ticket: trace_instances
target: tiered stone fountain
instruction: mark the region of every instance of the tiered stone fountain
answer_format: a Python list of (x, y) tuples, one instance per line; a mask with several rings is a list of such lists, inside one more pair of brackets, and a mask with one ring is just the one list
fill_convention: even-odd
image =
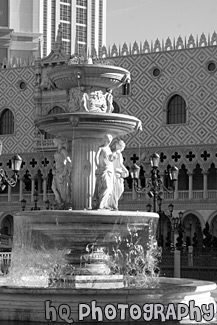
[[(12, 266), (8, 276), (3, 279), (0, 289), (0, 321), (5, 320), (10, 321), (16, 324), (28, 322), (39, 323), (51, 321), (55, 322), (80, 323), (97, 323), (102, 320), (107, 321), (129, 323), (135, 320), (146, 321), (152, 312), (149, 304), (153, 304), (153, 323), (160, 324), (157, 318), (162, 320), (162, 306), (183, 303), (174, 319), (175, 310), (169, 313), (177, 323), (185, 322), (190, 323), (186, 309), (193, 299), (196, 305), (200, 307), (204, 304), (211, 304), (214, 308), (214, 300), (209, 293), (217, 287), (214, 283), (182, 279), (159, 278), (157, 287), (144, 288), (134, 284), (132, 273), (128, 283), (122, 274), (112, 274), (111, 265), (106, 263), (110, 258), (111, 248), (117, 246), (117, 237), (121, 242), (134, 232), (140, 236), (140, 243), (147, 255), (150, 250), (150, 245), (154, 243), (154, 238), (158, 217), (157, 213), (98, 210), (92, 210), (92, 204), (95, 182), (95, 155), (101, 139), (107, 132), (114, 137), (123, 135), (138, 129), (141, 124), (137, 118), (126, 115), (113, 113), (109, 103), (105, 101), (108, 89), (112, 90), (129, 80), (131, 74), (126, 70), (115, 66), (88, 64), (80, 64), (73, 62), (71, 64), (53, 68), (48, 75), (53, 86), (70, 92), (71, 112), (45, 116), (37, 119), (36, 123), (39, 127), (47, 132), (73, 141), (72, 157), (73, 167), (71, 206), (71, 210), (60, 210), (25, 212), (19, 213), (14, 217), (14, 245), (12, 253)], [(89, 259), (92, 253), (104, 266), (101, 271), (96, 269)], [(85, 250), (90, 243), (94, 247), (90, 254)], [(80, 264), (82, 257), (86, 261), (84, 267)], [(59, 267), (61, 273), (58, 279)]]

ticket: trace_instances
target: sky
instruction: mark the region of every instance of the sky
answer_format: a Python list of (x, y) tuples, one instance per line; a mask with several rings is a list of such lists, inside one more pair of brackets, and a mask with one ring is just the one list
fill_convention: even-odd
[(186, 35), (187, 41), (191, 33), (194, 37), (198, 36), (200, 37), (203, 32), (207, 37), (208, 34), (212, 35), (215, 30), (217, 33), (217, 0), (107, 0), (107, 42), (106, 46), (111, 46), (114, 44), (123, 45), (126, 41), (127, 45), (135, 41), (143, 43), (145, 40), (152, 41), (159, 39), (160, 41), (165, 40), (169, 37), (172, 40), (177, 39), (180, 35), (183, 39)]

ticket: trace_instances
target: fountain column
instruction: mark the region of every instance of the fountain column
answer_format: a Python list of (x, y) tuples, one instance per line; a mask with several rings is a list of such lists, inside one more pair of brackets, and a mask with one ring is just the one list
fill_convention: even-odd
[(68, 111), (63, 113), (49, 114), (38, 117), (35, 121), (39, 128), (51, 134), (60, 136), (64, 139), (72, 141), (72, 170), (70, 184), (71, 182), (71, 201), (66, 203), (74, 209), (80, 210), (93, 208), (92, 203), (95, 187), (95, 155), (102, 140), (106, 134), (110, 134), (113, 138), (124, 135), (137, 130), (141, 127), (141, 121), (134, 117), (123, 114), (119, 114), (113, 113), (113, 96), (110, 92), (119, 87), (125, 82), (130, 79), (130, 75), (128, 71), (119, 67), (106, 65), (82, 64), (78, 64), (67, 64), (63, 66), (52, 68), (49, 72), (48, 76), (54, 89), (60, 89), (65, 90), (69, 93), (68, 104)]
[(92, 199), (94, 194), (95, 186), (95, 155), (98, 148), (100, 144), (100, 139), (92, 138), (88, 138), (74, 139), (74, 147), (73, 149), (76, 154), (72, 154), (73, 156), (73, 169), (72, 192), (72, 200), (74, 209), (92, 209)]

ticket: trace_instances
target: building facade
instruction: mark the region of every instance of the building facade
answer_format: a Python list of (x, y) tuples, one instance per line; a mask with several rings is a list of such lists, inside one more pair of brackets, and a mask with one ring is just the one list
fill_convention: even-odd
[[(146, 42), (140, 47), (136, 42), (130, 48), (125, 44), (118, 50), (115, 45), (110, 49), (102, 48), (101, 55), (112, 63), (127, 69), (131, 74), (131, 84), (124, 85), (114, 92), (114, 102), (120, 113), (136, 116), (142, 121), (143, 130), (123, 137), (127, 147), (124, 152), (125, 165), (129, 168), (135, 163), (140, 166), (140, 184), (144, 187), (150, 176), (151, 167), (148, 159), (152, 153), (157, 152), (160, 156), (160, 175), (164, 184), (168, 186), (168, 166), (176, 165), (180, 170), (174, 193), (170, 194), (164, 191), (159, 235), (162, 246), (166, 247), (171, 239), (171, 226), (168, 216), (169, 212), (167, 207), (170, 202), (174, 204), (174, 216), (178, 215), (179, 211), (183, 212), (183, 223), (185, 230), (183, 241), (190, 245), (201, 241), (207, 221), (214, 243), (217, 236), (217, 133), (216, 125), (217, 119), (217, 37), (215, 33), (208, 39), (203, 35), (196, 40), (192, 37), (184, 41), (180, 38), (172, 43), (169, 39), (162, 44), (157, 41), (151, 45)], [(48, 198), (51, 203), (54, 199), (51, 188), (54, 147), (49, 136), (36, 128), (34, 122), (36, 117), (53, 113), (69, 111), (69, 97), (66, 91), (50, 88), (46, 80), (47, 69), (68, 62), (69, 56), (61, 49), (62, 44), (57, 42), (48, 57), (36, 60), (29, 66), (12, 66), (8, 64), (5, 69), (1, 69), (0, 102), (0, 138), (3, 143), (3, 153), (1, 157), (1, 165), (10, 175), (10, 159), (13, 153), (21, 154), (23, 162), (16, 188), (8, 188), (0, 193), (2, 222), (13, 215), (14, 211), (21, 208), (20, 202), (24, 197), (27, 201), (27, 210), (34, 204), (34, 190), (39, 192), (39, 207), (45, 207), (44, 203)], [(146, 210), (147, 203), (152, 202), (147, 193), (138, 194), (134, 191), (133, 180), (129, 177), (125, 182), (125, 192), (120, 203), (120, 210)], [(69, 144), (71, 151), (73, 146)]]
[(41, 14), (43, 9), (43, 2), (39, 0), (2, 0), (0, 3), (0, 63), (2, 63), (5, 58), (9, 59), (14, 57), (22, 59), (26, 59), (33, 55), (37, 56), (39, 47), (39, 39), (41, 39), (43, 22)]
[(63, 43), (64, 51), (68, 54), (80, 53), (83, 50), (90, 53), (93, 51), (97, 53), (106, 43), (106, 0), (2, 0), (0, 4), (0, 62), (2, 63), (4, 58), (19, 58), (26, 59), (33, 55), (37, 57), (41, 51), (41, 55), (45, 57), (50, 54), (57, 33), (58, 27), (61, 24), (63, 32)]

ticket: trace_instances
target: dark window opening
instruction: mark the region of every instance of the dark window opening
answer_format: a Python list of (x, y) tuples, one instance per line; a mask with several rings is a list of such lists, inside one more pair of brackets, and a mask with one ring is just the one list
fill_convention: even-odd
[(170, 100), (168, 104), (167, 111), (167, 124), (179, 124), (186, 123), (186, 105), (185, 101), (182, 97), (178, 95), (174, 95)]
[(126, 84), (122, 85), (122, 95), (130, 95), (131, 87), (130, 83), (124, 83)]
[(6, 134), (13, 134), (14, 132), (14, 116), (12, 112), (8, 109), (5, 109), (1, 115), (0, 122), (0, 133), (1, 135)]

